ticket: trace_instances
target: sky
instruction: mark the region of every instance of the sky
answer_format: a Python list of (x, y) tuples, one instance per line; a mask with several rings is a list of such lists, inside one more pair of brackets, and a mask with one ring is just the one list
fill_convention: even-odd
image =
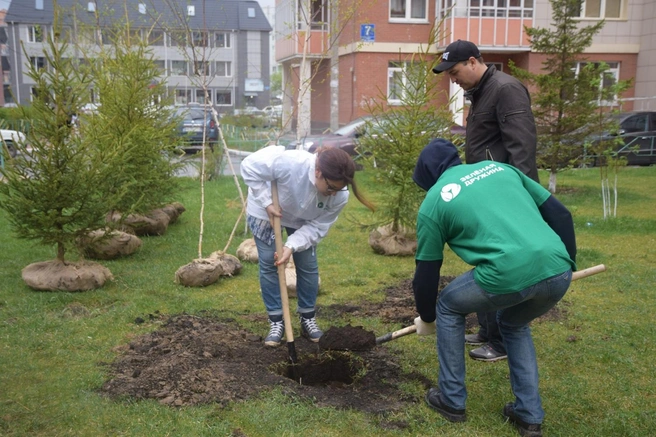
[(4, 9), (8, 9), (10, 2), (10, 0), (0, 0), (0, 10)]

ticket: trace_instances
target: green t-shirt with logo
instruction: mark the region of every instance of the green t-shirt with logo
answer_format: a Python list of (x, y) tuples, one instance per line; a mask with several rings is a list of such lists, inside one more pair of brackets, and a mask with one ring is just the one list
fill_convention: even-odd
[(575, 263), (571, 260), (561, 239), (543, 219), (537, 208), (551, 196), (547, 190), (512, 166), (492, 161), (483, 161), (475, 164), (460, 165), (449, 168), (428, 192), (419, 210), (417, 225), (418, 246), (415, 258), (420, 261), (435, 261), (443, 259), (443, 252), (445, 243), (465, 262), (475, 267), (474, 278), (481, 288), (491, 293), (503, 294), (520, 291), (545, 279), (575, 267)]

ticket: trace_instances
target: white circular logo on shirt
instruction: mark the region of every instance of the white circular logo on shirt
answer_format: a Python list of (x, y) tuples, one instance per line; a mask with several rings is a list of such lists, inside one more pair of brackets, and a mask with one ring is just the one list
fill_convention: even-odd
[(444, 186), (441, 190), (441, 197), (445, 202), (449, 202), (453, 199), (460, 193), (461, 189), (460, 185), (455, 183), (451, 183)]

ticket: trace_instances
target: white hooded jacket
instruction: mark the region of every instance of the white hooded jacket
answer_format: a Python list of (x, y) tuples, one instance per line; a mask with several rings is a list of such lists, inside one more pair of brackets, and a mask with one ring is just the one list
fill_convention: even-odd
[(335, 195), (327, 196), (318, 192), (315, 183), (315, 168), (317, 156), (308, 152), (299, 150), (287, 150), (282, 146), (268, 146), (248, 156), (241, 164), (241, 172), (244, 182), (248, 187), (247, 214), (258, 219), (269, 221), (265, 207), (273, 203), (270, 184), (271, 180), (277, 180), (280, 206), (282, 211), (281, 225), (297, 230), (287, 240), (285, 245), (295, 252), (306, 250), (316, 245), (326, 236), (329, 229), (337, 219), (339, 214), (348, 201), (349, 194), (348, 190), (338, 191)]

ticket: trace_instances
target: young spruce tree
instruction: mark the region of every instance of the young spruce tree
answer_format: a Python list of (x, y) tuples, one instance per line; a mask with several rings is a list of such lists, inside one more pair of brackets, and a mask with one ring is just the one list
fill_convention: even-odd
[[(380, 168), (375, 174), (377, 182), (386, 187), (382, 199), (377, 205), (375, 226), (391, 225), (392, 232), (415, 229), (417, 212), (426, 193), (413, 182), (412, 177), (417, 160), (422, 149), (434, 138), (440, 137), (450, 140), (458, 145), (459, 140), (449, 132), (454, 123), (448, 103), (440, 106), (436, 105), (444, 91), (440, 90), (438, 80), (432, 70), (435, 60), (435, 55), (429, 52), (435, 41), (434, 31), (428, 41), (417, 53), (399, 58), (397, 64), (399, 68), (388, 95), (387, 90), (379, 90), (378, 95), (366, 102), (366, 106), (374, 121), (359, 141), (358, 150), (367, 166)], [(396, 104), (390, 104), (390, 100), (395, 100)]]
[(548, 187), (552, 194), (556, 192), (557, 173), (561, 170), (580, 163), (584, 155), (584, 144), (598, 113), (599, 103), (600, 78), (607, 69), (607, 64), (587, 62), (582, 53), (592, 44), (592, 39), (604, 26), (603, 20), (593, 25), (581, 26), (581, 21), (576, 19), (580, 14), (581, 0), (550, 0), (553, 16), (550, 28), (525, 28), (529, 36), (532, 50), (546, 55), (541, 74), (534, 74), (509, 64), (513, 74), (535, 86), (537, 90), (532, 93), (533, 109), (538, 130), (538, 166), (550, 170)]
[(77, 239), (104, 225), (105, 216), (110, 206), (117, 203), (121, 193), (102, 191), (107, 164), (98, 158), (97, 149), (89, 138), (79, 134), (74, 119), (89, 96), (90, 77), (86, 68), (73, 57), (66, 42), (55, 41), (49, 32), (43, 52), (47, 66), (39, 69), (30, 63), (27, 74), (35, 84), (31, 107), (29, 112), (31, 127), (27, 134), (27, 144), (17, 144), (19, 156), (8, 160), (2, 172), (5, 180), (0, 186), (0, 206), (7, 211), (9, 220), (18, 237), (39, 241), (43, 245), (56, 247), (56, 260), (64, 263), (67, 251), (74, 248)]

